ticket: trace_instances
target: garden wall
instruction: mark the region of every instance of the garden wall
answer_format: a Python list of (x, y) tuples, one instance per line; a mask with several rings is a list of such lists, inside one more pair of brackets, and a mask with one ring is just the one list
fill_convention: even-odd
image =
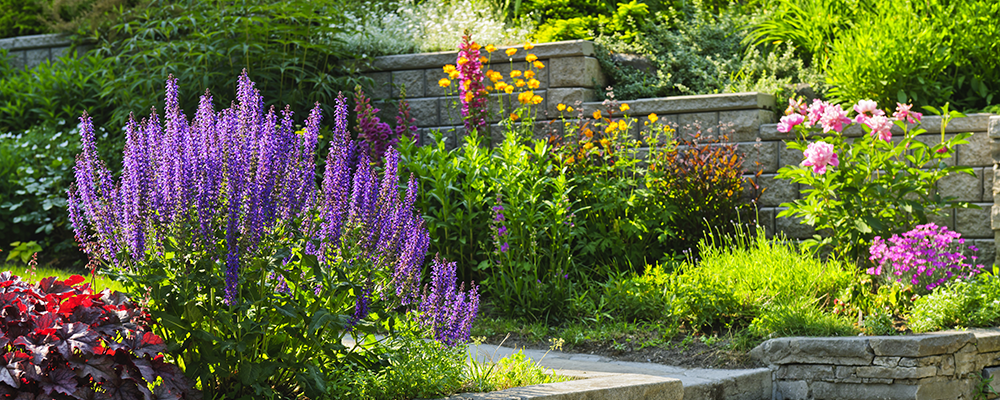
[[(960, 332), (953, 331), (919, 335), (855, 337), (829, 337), (823, 338), (789, 337), (768, 340), (750, 352), (752, 356), (766, 364), (772, 372), (772, 398), (793, 400), (848, 399), (860, 400), (875, 399), (933, 399), (966, 400), (974, 398), (982, 379), (1000, 376), (1000, 329), (978, 329)], [(1000, 388), (1000, 378), (991, 384)]]
[[(797, 184), (774, 178), (779, 167), (802, 162), (801, 152), (787, 149), (783, 142), (793, 136), (778, 132), (775, 123), (785, 105), (776, 105), (773, 95), (759, 93), (732, 93), (726, 94), (668, 97), (627, 101), (630, 106), (629, 115), (640, 118), (633, 134), (638, 134), (648, 114), (654, 113), (683, 133), (692, 133), (699, 125), (704, 128), (725, 125), (731, 141), (737, 143), (746, 156), (746, 170), (762, 169), (763, 174), (759, 183), (765, 189), (760, 200), (759, 216), (762, 224), (771, 232), (781, 232), (793, 239), (810, 238), (815, 232), (809, 227), (788, 218), (776, 218), (781, 203), (800, 198), (802, 188)], [(1000, 232), (1000, 210), (992, 212), (994, 201), (994, 160), (1000, 160), (1000, 143), (992, 144), (993, 139), (1000, 140), (1000, 120), (987, 114), (974, 114), (951, 122), (945, 133), (947, 137), (962, 132), (974, 132), (969, 144), (959, 146), (950, 162), (973, 167), (976, 176), (954, 175), (942, 180), (938, 186), (941, 196), (954, 196), (977, 205), (979, 209), (949, 210), (944, 216), (931, 216), (931, 221), (959, 232), (980, 250), (979, 257), (984, 260), (996, 260), (995, 232)], [(492, 53), (492, 65), (488, 67), (508, 77), (511, 69), (523, 70), (527, 53), (535, 54), (546, 66), (536, 77), (541, 83), (537, 93), (544, 97), (536, 122), (536, 135), (563, 132), (556, 106), (561, 103), (577, 109), (569, 119), (586, 118), (595, 110), (607, 110), (600, 101), (604, 99), (606, 81), (596, 58), (594, 44), (587, 41), (567, 41), (537, 45), (530, 52), (518, 47), (513, 59), (508, 61), (503, 47)], [(443, 65), (455, 63), (457, 52), (431, 53), (377, 57), (364, 73), (376, 83), (367, 90), (374, 98), (397, 99), (403, 86), (418, 125), (421, 143), (426, 144), (433, 140), (432, 132), (441, 131), (448, 149), (459, 145), (463, 132), (458, 99), (437, 84), (445, 75), (442, 70)], [(502, 118), (496, 106), (500, 100), (509, 111), (517, 99), (494, 95), (490, 119), (494, 144), (503, 138), (497, 122)], [(926, 115), (923, 126), (928, 132), (920, 138), (930, 144), (940, 141), (940, 117)], [(392, 102), (377, 103), (383, 119), (395, 120), (396, 109)], [(848, 136), (859, 136), (864, 133), (857, 125), (844, 132)], [(893, 134), (898, 137), (903, 133), (894, 127)]]
[[(54, 60), (69, 51), (73, 44), (68, 35), (62, 34), (44, 34), (0, 39), (0, 48), (7, 50), (9, 56), (13, 57), (12, 64), (15, 68), (32, 68), (47, 60)], [(90, 46), (78, 46), (78, 55), (87, 51)]]

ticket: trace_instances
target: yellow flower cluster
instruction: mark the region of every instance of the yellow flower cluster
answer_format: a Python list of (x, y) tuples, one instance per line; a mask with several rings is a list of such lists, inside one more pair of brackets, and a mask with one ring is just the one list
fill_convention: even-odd
[(518, 94), (518, 101), (523, 104), (531, 104), (535, 105), (540, 104), (544, 99), (540, 96), (535, 94), (531, 91), (526, 91), (528, 92), (523, 92)]
[(605, 133), (611, 133), (617, 130), (623, 132), (628, 130), (628, 123), (623, 119), (616, 121), (611, 121), (605, 129)]

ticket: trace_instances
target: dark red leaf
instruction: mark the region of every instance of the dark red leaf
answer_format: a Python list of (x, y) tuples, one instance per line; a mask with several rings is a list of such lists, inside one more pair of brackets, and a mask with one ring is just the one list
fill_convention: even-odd
[(67, 279), (63, 282), (66, 285), (70, 286), (74, 286), (86, 280), (85, 278), (79, 275), (73, 275)]
[(38, 381), (40, 388), (47, 394), (52, 394), (56, 392), (67, 395), (73, 394), (77, 389), (78, 384), (75, 373), (70, 368), (58, 368), (42, 375), (42, 379)]
[(96, 382), (111, 380), (118, 375), (115, 371), (115, 365), (111, 356), (94, 355), (84, 360), (76, 360), (69, 362), (75, 371), (76, 375), (81, 378), (89, 376)]
[(134, 334), (123, 340), (123, 344), (132, 350), (135, 355), (140, 357), (145, 355), (154, 356), (166, 349), (164, 342), (159, 336), (149, 332), (146, 332), (139, 335)]
[(93, 348), (98, 342), (97, 334), (86, 325), (79, 323), (70, 323), (64, 325), (56, 334), (59, 340), (55, 344), (57, 349), (63, 357), (69, 359), (73, 354), (73, 350), (78, 350), (86, 354), (90, 354)]
[(116, 382), (111, 382), (103, 386), (109, 399), (116, 400), (136, 400), (146, 398), (146, 397), (140, 389), (136, 382), (130, 379), (121, 379)]

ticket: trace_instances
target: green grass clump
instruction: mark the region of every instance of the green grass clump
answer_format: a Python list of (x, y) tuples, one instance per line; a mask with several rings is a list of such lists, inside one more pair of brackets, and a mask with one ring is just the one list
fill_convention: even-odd
[(911, 330), (915, 332), (924, 332), (956, 328), (993, 326), (1000, 322), (1000, 278), (992, 274), (983, 274), (968, 280), (956, 280), (945, 286), (938, 287), (930, 294), (917, 299), (910, 314), (908, 324)]

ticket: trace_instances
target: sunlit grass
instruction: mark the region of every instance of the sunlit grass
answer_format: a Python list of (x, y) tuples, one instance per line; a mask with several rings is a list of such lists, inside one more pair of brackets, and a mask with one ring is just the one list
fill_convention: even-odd
[(99, 272), (96, 277), (92, 277), (87, 271), (57, 269), (59, 268), (37, 267), (32, 271), (30, 267), (24, 264), (18, 263), (8, 263), (0, 267), (0, 271), (9, 271), (23, 280), (30, 282), (37, 282), (41, 279), (52, 276), (57, 276), (61, 281), (74, 275), (80, 275), (85, 277), (87, 283), (91, 283), (95, 293), (109, 288), (112, 291), (126, 292), (120, 283), (112, 280)]

